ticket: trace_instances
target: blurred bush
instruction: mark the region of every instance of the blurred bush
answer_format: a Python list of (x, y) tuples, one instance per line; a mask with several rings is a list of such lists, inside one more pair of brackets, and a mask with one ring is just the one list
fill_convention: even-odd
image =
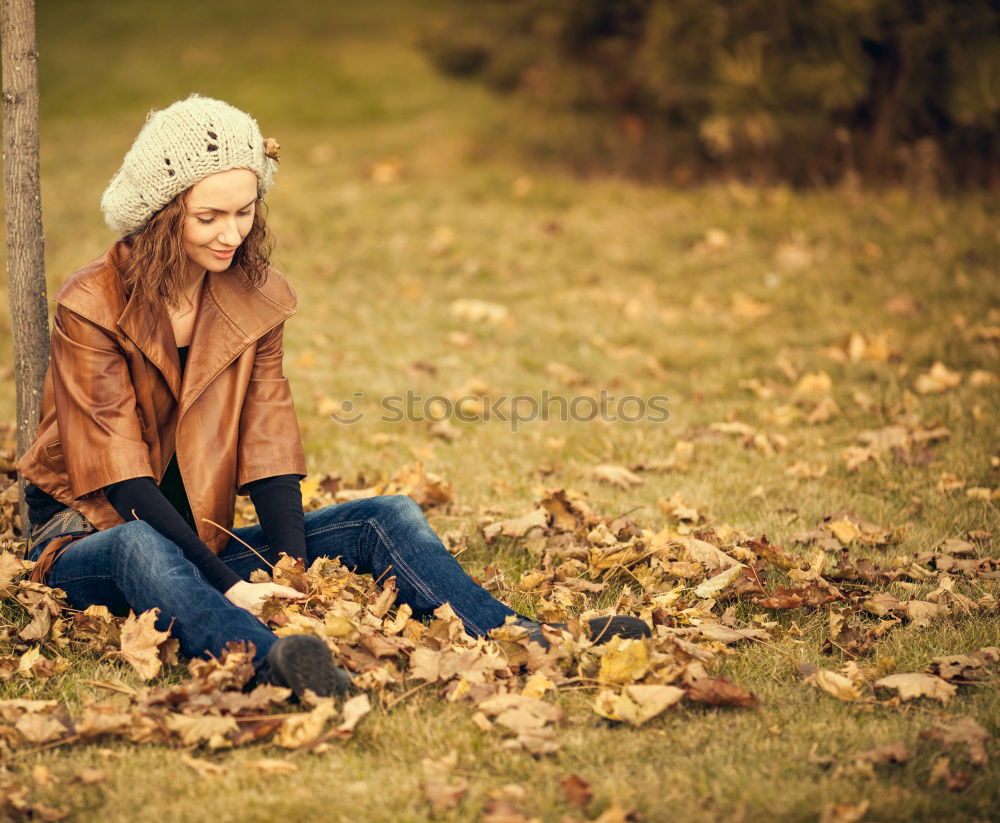
[[(517, 94), (540, 105), (538, 122), (517, 124), (528, 141), (582, 170), (614, 171), (677, 182), (733, 174), (756, 180), (783, 179), (796, 184), (824, 184), (859, 175), (870, 181), (903, 180), (930, 187), (1000, 184), (997, 143), (1000, 114), (1000, 1), (991, 0), (467, 0), (459, 9), (425, 29), (420, 43), (434, 64), (447, 74), (479, 80), (497, 91)], [(572, 128), (542, 132), (543, 112), (572, 114)]]

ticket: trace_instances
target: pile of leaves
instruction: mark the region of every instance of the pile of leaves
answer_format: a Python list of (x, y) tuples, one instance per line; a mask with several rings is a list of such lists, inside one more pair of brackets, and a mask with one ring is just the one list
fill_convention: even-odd
[[(106, 695), (71, 709), (57, 699), (0, 699), (0, 756), (6, 758), (47, 747), (106, 738), (217, 751), (252, 743), (284, 750), (323, 751), (350, 737), (375, 700), (387, 712), (420, 690), (468, 708), (473, 724), (502, 738), (501, 746), (545, 757), (560, 750), (559, 730), (572, 721), (558, 697), (562, 690), (591, 690), (590, 709), (609, 723), (639, 726), (680, 703), (755, 710), (759, 697), (719, 673), (720, 664), (739, 649), (760, 644), (787, 654), (808, 687), (852, 703), (892, 707), (920, 698), (946, 703), (961, 686), (995, 680), (1000, 648), (990, 647), (934, 658), (922, 672), (896, 672), (893, 660), (867, 660), (879, 640), (898, 627), (998, 612), (996, 597), (965, 594), (963, 583), (998, 579), (1000, 564), (960, 538), (943, 541), (934, 551), (888, 557), (884, 566), (851, 550), (892, 551), (906, 531), (864, 522), (847, 512), (838, 512), (795, 539), (809, 549), (803, 554), (726, 526), (706, 527), (698, 510), (676, 495), (659, 505), (671, 523), (656, 532), (629, 518), (595, 514), (582, 495), (564, 488), (546, 488), (521, 516), (504, 520), (486, 517), (479, 522), (485, 543), (518, 542), (532, 562), (516, 581), (488, 566), (483, 583), (501, 597), (516, 593), (533, 603), (538, 620), (566, 623), (568, 629), (544, 628), (549, 648), (528, 641), (526, 630), (508, 623), (484, 638), (471, 637), (447, 603), (422, 620), (398, 596), (393, 575), (378, 580), (352, 572), (334, 558), (319, 558), (308, 570), (288, 556), (253, 578), (289, 585), (307, 596), (298, 600), (271, 598), (259, 615), (279, 636), (309, 632), (323, 638), (340, 664), (353, 672), (359, 693), (344, 702), (317, 698), (298, 711), (287, 711), (288, 690), (266, 685), (247, 690), (253, 650), (232, 643), (220, 660), (191, 660), (183, 683), (135, 688), (122, 682), (84, 681)], [(177, 641), (157, 626), (157, 611), (117, 618), (101, 605), (74, 611), (59, 591), (26, 580), (31, 564), (17, 551), (0, 552), (0, 600), (18, 604), (26, 619), (3, 626), (1, 638), (9, 653), (0, 657), (0, 681), (41, 684), (71, 668), (65, 654), (84, 651), (130, 666), (144, 682), (158, 679), (164, 666), (177, 664)], [(830, 627), (822, 650), (843, 665), (819, 668), (782, 649), (782, 639), (803, 636), (796, 622), (778, 619), (780, 612), (821, 611)], [(366, 493), (409, 493), (427, 510), (451, 503), (450, 487), (418, 466), (386, 482), (363, 488)], [(587, 619), (629, 613), (647, 621), (653, 637), (596, 642), (588, 637)], [(329, 475), (308, 482), (304, 496), (310, 508), (363, 495)], [(987, 734), (967, 717), (958, 733), (949, 726), (927, 734), (972, 743), (972, 766), (984, 763)], [(968, 782), (967, 772), (950, 773), (944, 763), (939, 779), (958, 789)], [(454, 554), (465, 550), (469, 538), (449, 531), (444, 540)], [(210, 774), (224, 767), (190, 756), (191, 767)], [(7, 783), (8, 806), (24, 795), (17, 780)], [(427, 791), (432, 806), (442, 801), (439, 787)]]

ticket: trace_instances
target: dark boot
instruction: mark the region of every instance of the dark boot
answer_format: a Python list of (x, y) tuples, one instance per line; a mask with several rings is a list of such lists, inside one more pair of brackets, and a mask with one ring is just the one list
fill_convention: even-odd
[(307, 689), (313, 691), (318, 697), (343, 696), (351, 687), (351, 677), (346, 671), (334, 665), (330, 652), (324, 641), (316, 636), (303, 634), (281, 637), (272, 645), (263, 661), (256, 667), (254, 677), (247, 685), (249, 689), (265, 683), (292, 689), (294, 702), (301, 701)]
[[(588, 624), (589, 639), (598, 644), (606, 642), (615, 636), (634, 639), (652, 636), (647, 624), (639, 618), (628, 616), (613, 616), (589, 619)], [(567, 623), (553, 623), (543, 624), (524, 618), (519, 618), (514, 621), (514, 625), (520, 626), (528, 630), (528, 636), (529, 642), (537, 642), (545, 648), (549, 648), (549, 643), (542, 633), (542, 626), (546, 625), (563, 630), (568, 629)]]

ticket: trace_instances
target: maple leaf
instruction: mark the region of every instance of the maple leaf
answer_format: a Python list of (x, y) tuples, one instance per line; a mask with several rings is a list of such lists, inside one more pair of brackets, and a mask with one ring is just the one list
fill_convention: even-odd
[(55, 740), (69, 733), (69, 729), (58, 719), (52, 715), (34, 712), (28, 712), (20, 717), (13, 726), (29, 743), (42, 744)]
[(160, 655), (160, 647), (169, 639), (169, 632), (156, 629), (154, 625), (159, 615), (159, 608), (153, 608), (137, 616), (131, 611), (121, 628), (119, 656), (127, 662), (145, 680), (150, 680), (159, 674), (162, 663)]
[(166, 717), (164, 722), (169, 730), (175, 733), (185, 745), (199, 745), (206, 742), (211, 749), (223, 748), (233, 745), (226, 737), (239, 729), (236, 720), (230, 716), (198, 715), (190, 715), (179, 713), (170, 713)]
[(634, 726), (641, 725), (671, 706), (679, 702), (686, 694), (685, 689), (667, 685), (631, 685), (624, 688), (620, 694), (608, 689), (599, 692), (593, 704), (594, 711), (601, 716), (615, 721), (628, 723)]
[(626, 639), (619, 637), (614, 637), (604, 645), (598, 677), (602, 683), (623, 684), (641, 679), (649, 670), (650, 660), (648, 647), (643, 639)]
[(900, 699), (904, 701), (922, 697), (928, 697), (946, 703), (956, 692), (956, 687), (938, 677), (924, 673), (900, 673), (881, 678), (874, 683), (876, 689), (896, 690)]
[(301, 748), (312, 743), (319, 737), (327, 723), (336, 714), (336, 710), (333, 698), (321, 698), (312, 710), (286, 719), (274, 737), (274, 743), (285, 748), (294, 749)]

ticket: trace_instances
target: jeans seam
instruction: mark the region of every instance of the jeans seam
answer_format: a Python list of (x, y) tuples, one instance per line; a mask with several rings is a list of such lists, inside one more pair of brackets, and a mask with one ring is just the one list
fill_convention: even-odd
[[(107, 580), (111, 582), (115, 582), (113, 577), (111, 575), (103, 574), (99, 574), (97, 575), (87, 575), (69, 578), (62, 580), (61, 583), (73, 583), (90, 580)], [(46, 583), (53, 588), (60, 588), (61, 586), (52, 582)], [(52, 576), (50, 575), (48, 580), (52, 581)]]
[(467, 617), (453, 604), (441, 598), (407, 565), (391, 540), (376, 519), (370, 517), (366, 522), (374, 528), (376, 532), (386, 545), (390, 554), (399, 566), (401, 572), (405, 573), (413, 585), (432, 600), (437, 600), (443, 603), (448, 602), (459, 618), (485, 636), (487, 633), (474, 621)]

